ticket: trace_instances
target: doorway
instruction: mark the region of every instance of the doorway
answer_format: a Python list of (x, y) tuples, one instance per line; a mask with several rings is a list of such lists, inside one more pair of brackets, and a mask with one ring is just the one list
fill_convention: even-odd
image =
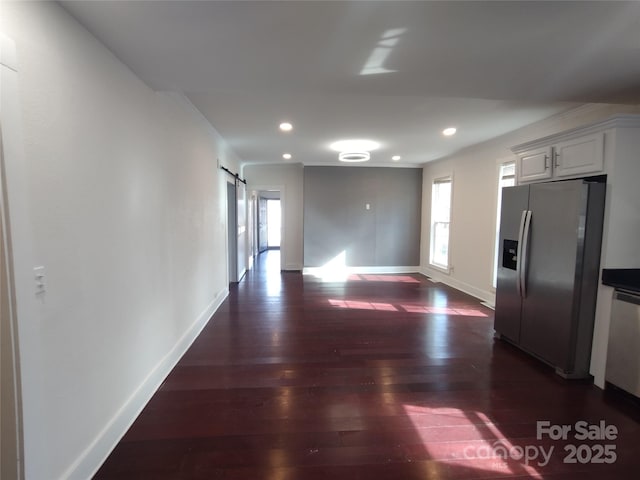
[(279, 249), (281, 240), (281, 204), (279, 199), (267, 199), (267, 248), (272, 249)]
[(257, 216), (256, 220), (257, 226), (257, 234), (258, 254), (270, 249), (274, 250), (281, 248), (282, 222), (282, 204), (279, 191), (264, 191), (259, 193), (257, 205)]
[(268, 233), (267, 226), (268, 216), (267, 199), (261, 196), (258, 199), (257, 231), (258, 243), (257, 241), (258, 249), (258, 254), (263, 252), (267, 250), (268, 246)]

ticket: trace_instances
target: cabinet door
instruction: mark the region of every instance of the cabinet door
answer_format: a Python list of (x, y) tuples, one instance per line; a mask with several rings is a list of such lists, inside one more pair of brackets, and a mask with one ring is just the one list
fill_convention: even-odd
[(603, 141), (604, 135), (602, 132), (569, 140), (555, 144), (553, 153), (554, 163), (554, 175), (557, 177), (569, 177), (602, 172), (604, 168), (604, 143)]
[(552, 177), (551, 158), (551, 147), (546, 147), (528, 152), (519, 155), (517, 165), (517, 173), (518, 183), (524, 183), (541, 180), (548, 179)]
[(637, 360), (640, 347), (640, 296), (628, 294), (616, 291), (611, 312), (611, 318), (609, 338), (609, 346), (607, 351), (606, 380), (637, 396), (640, 396), (640, 366)]

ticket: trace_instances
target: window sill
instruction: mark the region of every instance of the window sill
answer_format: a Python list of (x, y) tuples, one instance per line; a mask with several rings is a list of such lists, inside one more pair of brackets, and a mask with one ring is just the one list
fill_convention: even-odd
[(439, 265), (431, 263), (429, 263), (429, 268), (436, 270), (442, 273), (444, 273), (448, 275), (451, 273), (451, 269), (450, 267), (446, 267)]

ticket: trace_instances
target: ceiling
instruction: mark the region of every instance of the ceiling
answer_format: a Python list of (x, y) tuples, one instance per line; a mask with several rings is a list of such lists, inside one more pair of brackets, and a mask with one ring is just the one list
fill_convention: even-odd
[[(338, 165), (337, 154), (327, 148), (332, 141), (348, 138), (369, 138), (381, 143), (366, 165), (409, 166), (431, 161), (584, 103), (640, 103), (640, 2), (509, 2), (297, 1), (293, 2), (201, 1), (62, 1), (62, 5), (153, 89), (183, 92), (228, 143), (244, 164), (300, 162), (309, 165)], [(280, 132), (277, 125), (286, 120), (295, 126), (289, 134)], [(459, 129), (454, 137), (444, 137), (440, 132), (451, 125)], [(284, 152), (292, 153), (291, 161), (281, 158)], [(400, 162), (391, 162), (391, 155), (401, 155)]]

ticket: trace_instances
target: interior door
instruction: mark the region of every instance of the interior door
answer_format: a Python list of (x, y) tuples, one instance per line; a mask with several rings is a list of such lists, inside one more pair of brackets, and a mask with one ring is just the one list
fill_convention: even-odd
[(259, 253), (266, 251), (268, 247), (268, 226), (267, 203), (267, 199), (265, 198), (259, 197), (258, 202), (258, 249)]
[(499, 250), (494, 329), (499, 333), (515, 343), (520, 343), (520, 330), (522, 301), (517, 288), (517, 269), (520, 259), (517, 258), (517, 252), (522, 212), (528, 209), (529, 195), (529, 187), (525, 186), (503, 187), (500, 224), (499, 243)]
[(523, 302), (523, 310), (521, 340), (522, 347), (563, 370), (567, 370), (569, 366), (572, 333), (574, 294), (576, 282), (576, 269), (580, 235), (584, 235), (584, 228), (579, 228), (586, 213), (587, 186), (581, 181), (547, 183), (531, 185), (529, 208), (531, 212), (530, 249), (526, 282), (526, 296)]
[(257, 254), (257, 198), (255, 195), (251, 195), (249, 205), (249, 210), (247, 224), (248, 229), (249, 247), (250, 256), (254, 258)]
[(237, 270), (236, 275), (236, 280), (240, 281), (247, 269), (247, 237), (246, 220), (247, 216), (246, 211), (246, 187), (244, 183), (238, 181), (236, 188), (236, 226), (237, 224), (236, 233)]
[(229, 283), (237, 283), (238, 279), (237, 260), (238, 262), (237, 233), (237, 197), (235, 184), (227, 183), (227, 208), (228, 212), (227, 219), (228, 241), (228, 267)]

